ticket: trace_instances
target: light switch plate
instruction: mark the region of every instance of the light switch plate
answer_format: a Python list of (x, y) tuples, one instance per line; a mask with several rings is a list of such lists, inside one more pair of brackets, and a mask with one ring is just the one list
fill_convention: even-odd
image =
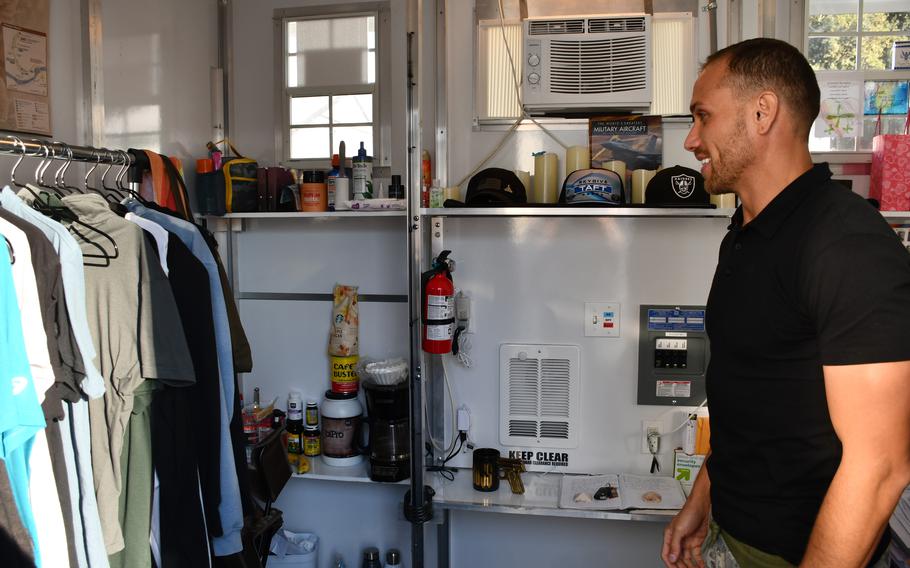
[(584, 319), (585, 336), (600, 337), (620, 337), (620, 304), (609, 302), (585, 302)]

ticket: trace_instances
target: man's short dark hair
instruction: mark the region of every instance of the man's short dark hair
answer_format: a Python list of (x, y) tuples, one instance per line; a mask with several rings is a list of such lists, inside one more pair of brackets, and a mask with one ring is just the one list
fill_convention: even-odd
[(725, 80), (738, 94), (750, 94), (760, 90), (770, 90), (776, 93), (783, 104), (789, 108), (798, 122), (799, 131), (807, 135), (819, 112), (820, 100), (820, 91), (815, 73), (806, 59), (795, 47), (783, 41), (767, 38), (757, 38), (744, 41), (727, 47), (709, 56), (705, 62), (703, 68), (716, 61), (723, 60), (727, 66), (727, 74)]

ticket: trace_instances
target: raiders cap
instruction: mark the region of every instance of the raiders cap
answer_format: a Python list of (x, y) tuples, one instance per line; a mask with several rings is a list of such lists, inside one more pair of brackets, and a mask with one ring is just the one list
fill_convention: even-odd
[(700, 173), (693, 169), (677, 165), (660, 171), (648, 183), (645, 194), (645, 204), (654, 205), (688, 206), (692, 205), (703, 206), (710, 204), (710, 199), (704, 188), (704, 180)]

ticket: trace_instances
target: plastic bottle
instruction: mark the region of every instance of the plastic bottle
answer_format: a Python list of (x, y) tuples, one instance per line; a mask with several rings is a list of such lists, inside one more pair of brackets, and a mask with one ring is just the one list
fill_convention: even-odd
[(373, 198), (372, 165), (372, 157), (368, 156), (364, 146), (364, 142), (361, 141), (357, 156), (352, 159), (353, 175), (353, 200), (360, 200), (369, 199)]
[(369, 547), (363, 551), (363, 560), (360, 568), (382, 568), (380, 560), (380, 554), (378, 549), (374, 547)]
[(300, 456), (303, 452), (303, 420), (300, 393), (293, 391), (289, 394), (287, 403), (288, 414), (286, 430), (288, 435), (287, 440), (287, 450), (289, 463), (296, 468), (297, 464), (299, 464)]
[(421, 207), (428, 208), (430, 199), (430, 189), (432, 182), (431, 157), (428, 151), (424, 150), (422, 153), (421, 164)]
[(401, 183), (401, 176), (397, 174), (391, 176), (391, 184), (388, 188), (388, 199), (401, 199), (405, 198), (405, 187)]
[(387, 551), (386, 557), (386, 561), (385, 568), (402, 568), (401, 557), (400, 552), (396, 549), (391, 549)]
[(683, 429), (683, 450), (685, 454), (692, 455), (695, 453), (697, 432), (697, 416), (693, 413), (687, 417), (685, 425)]
[(333, 168), (326, 174), (327, 196), (327, 211), (335, 211), (335, 180), (339, 174), (339, 168), (340, 162), (338, 154), (333, 154), (331, 162)]

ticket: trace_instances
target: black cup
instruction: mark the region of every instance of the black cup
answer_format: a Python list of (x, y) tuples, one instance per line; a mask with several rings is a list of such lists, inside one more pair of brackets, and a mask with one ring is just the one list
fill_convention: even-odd
[(480, 448), (473, 451), (473, 488), (478, 491), (488, 492), (497, 491), (499, 487), (500, 473), (498, 460), (500, 456), (500, 452), (492, 448)]

